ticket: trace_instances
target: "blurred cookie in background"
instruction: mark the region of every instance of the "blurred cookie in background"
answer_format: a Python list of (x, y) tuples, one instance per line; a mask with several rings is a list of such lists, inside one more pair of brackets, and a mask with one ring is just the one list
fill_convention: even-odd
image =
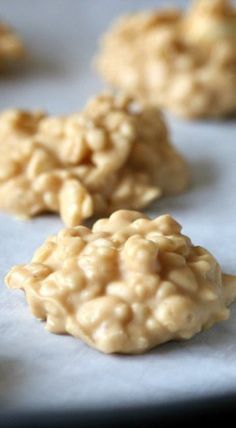
[(97, 67), (100, 72), (111, 85), (124, 89), (130, 93), (135, 94), (147, 102), (156, 104), (180, 116), (191, 118), (221, 117), (236, 114), (236, 8), (233, 3), (227, 0), (200, 0), (193, 3), (189, 10), (185, 12), (175, 9), (166, 9), (147, 12), (141, 12), (124, 17), (118, 20), (103, 38), (101, 45), (101, 51), (97, 59)]
[(7, 69), (11, 64), (19, 61), (23, 57), (25, 52), (24, 47), (22, 42), (16, 33), (6, 24), (0, 21), (0, 71)]

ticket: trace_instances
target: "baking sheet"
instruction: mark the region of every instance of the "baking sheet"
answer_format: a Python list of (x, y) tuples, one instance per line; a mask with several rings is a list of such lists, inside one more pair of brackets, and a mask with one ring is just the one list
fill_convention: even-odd
[[(42, 322), (37, 321), (30, 315), (23, 293), (6, 289), (2, 278), (12, 265), (29, 261), (33, 252), (48, 236), (60, 230), (62, 224), (57, 216), (45, 216), (26, 222), (19, 222), (6, 215), (0, 214), (0, 406), (2, 410), (77, 409), (87, 409), (168, 402), (236, 391), (236, 304), (232, 309), (231, 320), (222, 323), (186, 342), (166, 344), (143, 356), (109, 356), (101, 354), (69, 336), (57, 336), (46, 332)], [(56, 114), (79, 110), (88, 98), (102, 88), (103, 84), (90, 67), (90, 61), (96, 50), (98, 37), (116, 15), (126, 11), (170, 2), (126, 0), (43, 0), (36, 2), (29, 0), (0, 0), (0, 15), (18, 28), (28, 46), (31, 57), (22, 69), (0, 79), (0, 109), (13, 107), (42, 108)], [(159, 201), (147, 212), (152, 216), (169, 212), (184, 226), (184, 233), (190, 236), (195, 244), (205, 246), (217, 257), (224, 271), (236, 274), (236, 197), (236, 121), (190, 123), (168, 116), (173, 141), (188, 160), (192, 171), (192, 185), (184, 195)], [(172, 2), (180, 5), (189, 2)]]

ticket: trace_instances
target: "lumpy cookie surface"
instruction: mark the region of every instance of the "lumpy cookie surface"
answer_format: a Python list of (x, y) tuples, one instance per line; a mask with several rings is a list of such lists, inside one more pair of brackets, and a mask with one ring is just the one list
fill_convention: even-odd
[(22, 42), (9, 26), (0, 21), (0, 70), (5, 68), (6, 67), (10, 64), (19, 60), (24, 54), (24, 48)]
[(236, 9), (234, 4), (227, 0), (201, 0), (193, 3), (192, 8), (185, 13), (175, 9), (139, 13), (125, 17), (119, 20), (104, 37), (97, 63), (98, 68), (103, 75), (112, 85), (123, 88), (149, 102), (156, 104), (181, 116), (190, 117), (214, 117), (236, 113)]
[(218, 321), (228, 319), (229, 311), (226, 305), (232, 302), (236, 295), (236, 279), (222, 274), (220, 267), (215, 259), (206, 249), (193, 245), (188, 237), (182, 235), (180, 225), (168, 215), (163, 215), (152, 220), (140, 213), (132, 211), (117, 211), (108, 218), (97, 221), (91, 230), (83, 226), (63, 230), (56, 236), (50, 237), (35, 254), (30, 264), (13, 267), (5, 280), (10, 288), (20, 288), (24, 290), (32, 313), (38, 318), (45, 320), (47, 329), (55, 333), (68, 333), (81, 339), (90, 345), (105, 353), (141, 353), (161, 343), (171, 340), (188, 339), (203, 329), (208, 328)]
[(170, 143), (166, 125), (158, 109), (154, 107), (146, 107), (127, 96), (104, 94), (91, 99), (83, 112), (64, 117), (49, 117), (45, 113), (14, 110), (3, 112), (0, 116), (0, 208), (19, 217), (31, 217), (43, 212), (58, 212), (67, 226), (78, 225), (82, 220), (92, 216), (108, 214), (120, 208), (141, 209), (160, 196), (167, 194), (176, 194), (184, 190), (188, 181), (188, 172), (186, 163)]

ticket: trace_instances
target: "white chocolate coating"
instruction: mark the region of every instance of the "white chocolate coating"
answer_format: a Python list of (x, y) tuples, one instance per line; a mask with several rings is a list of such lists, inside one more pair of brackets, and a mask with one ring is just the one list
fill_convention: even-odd
[(77, 226), (82, 220), (95, 215), (108, 214), (120, 208), (140, 209), (161, 196), (167, 194), (176, 194), (184, 190), (188, 181), (188, 170), (185, 162), (170, 143), (167, 129), (161, 114), (156, 107), (146, 107), (126, 96), (105, 94), (96, 97), (90, 101), (83, 112), (64, 117), (49, 117), (42, 113), (11, 110), (0, 114), (0, 208), (19, 217), (31, 217), (45, 211), (58, 212), (67, 226)]
[(207, 117), (214, 117), (235, 114), (236, 106), (236, 8), (229, 0), (201, 0), (195, 2), (190, 10), (184, 13), (175, 9), (149, 12), (142, 12), (122, 18), (117, 22), (105, 36), (102, 42), (100, 55), (97, 61), (98, 69), (108, 82), (117, 87), (124, 89), (128, 92), (181, 116), (192, 118)]
[(83, 340), (88, 344), (105, 353), (141, 353), (161, 343), (171, 340), (188, 339), (217, 322), (228, 318), (229, 312), (227, 305), (233, 301), (236, 296), (236, 277), (222, 275), (220, 267), (215, 259), (206, 249), (193, 245), (188, 237), (182, 235), (180, 225), (167, 214), (151, 220), (143, 214), (132, 211), (116, 211), (109, 218), (98, 220), (91, 230), (82, 226), (63, 230), (56, 236), (50, 237), (36, 252), (30, 264), (14, 266), (6, 278), (7, 285), (11, 288), (19, 288), (25, 291), (27, 301), (33, 314), (38, 318), (46, 320), (46, 328), (53, 333), (68, 333)]

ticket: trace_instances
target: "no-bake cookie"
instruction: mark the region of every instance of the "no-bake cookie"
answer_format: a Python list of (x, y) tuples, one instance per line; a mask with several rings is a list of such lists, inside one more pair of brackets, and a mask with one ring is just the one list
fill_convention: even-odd
[(91, 230), (83, 226), (79, 226), (62, 230), (57, 236), (50, 237), (36, 252), (30, 264), (14, 266), (6, 278), (7, 285), (11, 288), (19, 288), (25, 291), (27, 301), (33, 314), (40, 319), (46, 320), (46, 328), (53, 333), (68, 333), (81, 339), (90, 345), (105, 353), (141, 353), (161, 343), (171, 340), (189, 339), (203, 329), (210, 328), (214, 323), (229, 318), (228, 305), (236, 298), (236, 277), (223, 274), (215, 258), (204, 248), (193, 245), (190, 239), (181, 233), (181, 226), (167, 214), (151, 220), (141, 213), (121, 210), (114, 213), (109, 218), (98, 220)]
[(160, 196), (167, 194), (176, 194), (184, 190), (188, 181), (188, 173), (186, 163), (170, 143), (167, 129), (162, 116), (156, 107), (146, 107), (129, 97), (122, 95), (103, 94), (92, 99), (83, 112), (64, 117), (49, 117), (45, 113), (14, 110), (3, 112), (0, 116), (0, 209), (10, 212), (19, 217), (31, 217), (46, 211), (59, 212), (66, 225), (71, 226), (78, 225), (82, 220), (92, 216), (108, 214), (120, 208), (141, 209)]
[(16, 61), (18, 60), (23, 56), (24, 52), (24, 48), (22, 43), (18, 36), (14, 33), (12, 29), (4, 23), (0, 22), (0, 70), (3, 69), (11, 63)]
[(98, 68), (107, 81), (114, 85), (140, 97), (146, 101), (156, 104), (178, 115), (192, 118), (201, 117), (214, 117), (235, 114), (236, 110), (236, 7), (229, 0), (202, 0), (194, 2), (191, 9), (185, 12), (175, 9), (171, 9), (137, 13), (120, 19), (103, 38), (100, 55), (97, 61)]

